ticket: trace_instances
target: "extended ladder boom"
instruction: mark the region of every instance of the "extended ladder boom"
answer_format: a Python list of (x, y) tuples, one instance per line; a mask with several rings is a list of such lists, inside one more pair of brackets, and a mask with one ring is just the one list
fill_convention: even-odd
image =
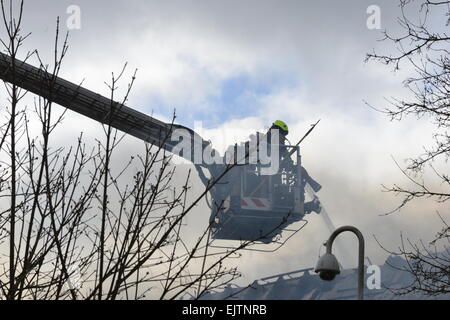
[[(178, 142), (170, 139), (172, 131), (178, 128), (183, 128), (185, 133), (184, 139), (189, 139), (193, 140), (195, 136), (202, 142), (202, 149), (209, 145), (209, 142), (203, 140), (192, 130), (182, 126), (163, 122), (98, 94), (61, 78), (56, 77), (42, 69), (37, 68), (20, 60), (15, 59), (15, 66), (14, 71), (12, 60), (10, 56), (0, 53), (0, 79), (14, 84), (26, 90), (64, 107), (105, 124), (109, 124), (115, 128), (154, 145), (160, 146), (166, 150), (171, 152)], [(193, 154), (189, 155), (180, 155), (189, 160), (193, 159)], [(111, 112), (115, 113), (111, 117)]]

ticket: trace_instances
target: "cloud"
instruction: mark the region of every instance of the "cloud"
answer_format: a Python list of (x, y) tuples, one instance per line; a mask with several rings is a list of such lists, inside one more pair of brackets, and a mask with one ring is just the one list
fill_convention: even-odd
[[(367, 255), (382, 264), (385, 254), (372, 238), (373, 233), (392, 246), (398, 245), (400, 229), (415, 238), (430, 236), (439, 226), (439, 220), (432, 218), (435, 205), (422, 201), (399, 215), (384, 217), (379, 215), (393, 207), (398, 199), (381, 191), (381, 184), (390, 184), (400, 181), (407, 183), (393, 161), (391, 155), (400, 161), (423, 152), (422, 146), (430, 145), (433, 126), (427, 119), (408, 119), (402, 122), (391, 122), (365, 105), (364, 100), (378, 107), (386, 106), (385, 97), (402, 97), (410, 95), (400, 83), (412, 71), (405, 67), (396, 75), (383, 65), (362, 63), (366, 53), (374, 49), (388, 51), (392, 48), (384, 42), (376, 42), (382, 34), (366, 29), (366, 9), (372, 1), (331, 2), (327, 1), (136, 1), (132, 2), (90, 1), (26, 1), (25, 29), (34, 31), (24, 50), (38, 48), (46, 61), (51, 59), (56, 15), (61, 16), (62, 31), (65, 31), (66, 8), (70, 4), (80, 5), (82, 15), (82, 29), (70, 31), (70, 47), (61, 76), (75, 82), (83, 81), (87, 88), (106, 95), (107, 89), (103, 82), (109, 80), (111, 71), (119, 72), (126, 60), (129, 67), (119, 93), (123, 92), (134, 68), (138, 68), (137, 80), (128, 104), (140, 110), (168, 120), (176, 107), (179, 122), (192, 127), (197, 119), (203, 122), (202, 135), (221, 151), (234, 142), (243, 141), (256, 130), (265, 130), (276, 118), (288, 122), (291, 142), (296, 143), (314, 121), (323, 120), (302, 146), (303, 164), (323, 186), (320, 196), (336, 224), (352, 224), (361, 228), (367, 239)], [(266, 275), (314, 265), (321, 244), (330, 234), (320, 216), (310, 216), (308, 225), (284, 247), (272, 254), (247, 252), (239, 264), (248, 280)], [(66, 116), (66, 126), (55, 143), (62, 144), (76, 136), (81, 126), (88, 137), (100, 135), (97, 123), (70, 112)], [(382, 14), (382, 27), (401, 32), (394, 22), (399, 9), (393, 1), (378, 1)], [(196, 231), (209, 214), (204, 202), (188, 222)], [(138, 141), (131, 137), (126, 154), (140, 149)], [(354, 240), (344, 237), (343, 242), (350, 252), (354, 251)], [(190, 166), (180, 166), (179, 175), (180, 182)], [(197, 178), (193, 183), (195, 192), (199, 192), (202, 186)], [(347, 257), (344, 265), (355, 264)]]

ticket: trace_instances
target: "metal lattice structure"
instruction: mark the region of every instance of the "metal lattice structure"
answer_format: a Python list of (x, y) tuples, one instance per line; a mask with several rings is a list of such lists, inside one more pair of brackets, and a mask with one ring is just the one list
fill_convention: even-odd
[[(27, 63), (16, 59), (14, 66), (11, 57), (0, 52), (0, 78), (7, 82), (13, 83), (26, 90), (73, 111), (104, 124), (108, 124), (117, 129), (154, 145), (160, 146), (168, 151), (172, 151), (176, 143), (170, 140), (170, 136), (172, 131), (177, 128), (183, 128), (190, 132), (191, 136), (185, 138), (190, 139), (194, 139), (195, 132), (179, 125), (163, 122), (148, 115), (128, 107), (78, 85), (53, 75), (41, 68), (37, 68)], [(204, 147), (210, 144), (209, 143), (200, 138)]]

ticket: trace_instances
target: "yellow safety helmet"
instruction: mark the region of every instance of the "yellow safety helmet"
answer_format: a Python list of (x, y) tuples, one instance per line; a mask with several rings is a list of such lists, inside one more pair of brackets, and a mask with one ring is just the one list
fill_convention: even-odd
[(273, 124), (273, 127), (275, 127), (279, 129), (286, 135), (287, 135), (289, 131), (288, 128), (288, 127), (285, 122), (284, 122), (280, 120), (276, 120)]

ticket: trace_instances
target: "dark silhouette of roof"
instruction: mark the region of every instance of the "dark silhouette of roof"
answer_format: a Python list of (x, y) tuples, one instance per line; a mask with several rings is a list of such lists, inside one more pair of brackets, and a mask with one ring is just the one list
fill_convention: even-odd
[[(357, 269), (352, 269), (342, 270), (340, 274), (334, 280), (329, 282), (321, 280), (314, 272), (313, 268), (308, 269), (303, 269), (281, 274), (278, 274), (260, 279), (255, 281), (247, 287), (241, 287), (234, 285), (228, 285), (223, 291), (209, 292), (202, 297), (202, 300), (221, 300), (225, 299), (240, 300), (298, 300), (311, 299), (316, 300), (321, 299), (344, 300), (357, 298)], [(403, 295), (395, 294), (391, 289), (398, 289), (409, 285), (412, 280), (411, 276), (408, 272), (400, 270), (406, 264), (405, 260), (397, 256), (390, 256), (383, 265), (379, 266), (381, 273), (381, 289), (369, 289), (365, 287), (364, 295), (366, 300), (407, 299), (450, 299), (450, 294), (433, 297), (427, 296), (422, 293), (414, 293)], [(365, 283), (371, 275), (366, 273)]]

